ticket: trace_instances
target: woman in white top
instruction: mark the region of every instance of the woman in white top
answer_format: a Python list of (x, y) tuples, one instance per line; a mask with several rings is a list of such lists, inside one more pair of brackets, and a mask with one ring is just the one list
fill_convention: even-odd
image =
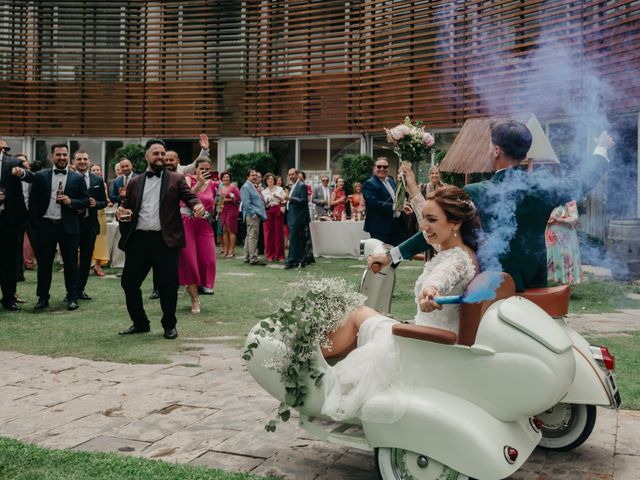
[(282, 208), (285, 194), (283, 188), (275, 184), (275, 176), (271, 173), (267, 173), (264, 177), (267, 186), (262, 190), (262, 194), (266, 203), (267, 219), (263, 224), (265, 249), (265, 256), (268, 261), (284, 261), (284, 224)]

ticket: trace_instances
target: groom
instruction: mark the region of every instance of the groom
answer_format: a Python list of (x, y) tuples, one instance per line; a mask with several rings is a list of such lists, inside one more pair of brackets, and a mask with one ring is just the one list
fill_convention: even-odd
[[(476, 206), (489, 237), (491, 227), (502, 228), (515, 217), (515, 232), (509, 243), (508, 250), (500, 255), (499, 259), (503, 271), (512, 276), (516, 286), (516, 291), (547, 286), (547, 263), (544, 233), (548, 218), (553, 208), (567, 202), (575, 196), (580, 197), (592, 189), (606, 170), (608, 159), (607, 150), (614, 145), (612, 138), (604, 131), (597, 139), (593, 156), (580, 165), (580, 171), (572, 172), (577, 178), (557, 178), (543, 171), (530, 174), (519, 166), (526, 157), (532, 142), (532, 136), (525, 124), (511, 120), (493, 126), (491, 132), (491, 154), (495, 164), (496, 172), (490, 180), (464, 186)], [(373, 255), (369, 260), (370, 265), (375, 262), (385, 265), (392, 263), (396, 264), (426, 249), (426, 240), (421, 231), (387, 253)], [(407, 190), (414, 205), (424, 202), (411, 171), (406, 169)], [(499, 219), (500, 212), (513, 211), (512, 218)]]

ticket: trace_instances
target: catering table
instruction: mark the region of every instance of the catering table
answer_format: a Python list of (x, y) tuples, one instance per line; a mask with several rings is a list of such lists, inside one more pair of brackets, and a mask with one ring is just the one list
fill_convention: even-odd
[(365, 221), (314, 221), (309, 224), (314, 256), (337, 257), (356, 257), (360, 256), (360, 240), (370, 238), (369, 233), (363, 231)]

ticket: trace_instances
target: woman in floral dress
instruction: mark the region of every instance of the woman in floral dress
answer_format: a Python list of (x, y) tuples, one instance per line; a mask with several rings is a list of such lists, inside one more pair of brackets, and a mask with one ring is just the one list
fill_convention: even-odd
[(582, 273), (578, 238), (576, 228), (578, 221), (578, 213), (576, 201), (572, 200), (564, 205), (555, 208), (551, 213), (545, 233), (547, 252), (548, 278), (552, 281), (562, 284), (580, 283), (582, 279)]

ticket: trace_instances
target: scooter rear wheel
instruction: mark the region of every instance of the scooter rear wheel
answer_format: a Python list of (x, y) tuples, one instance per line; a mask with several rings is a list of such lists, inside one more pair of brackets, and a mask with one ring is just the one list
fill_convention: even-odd
[(595, 405), (559, 403), (545, 412), (536, 416), (545, 423), (542, 428), (542, 438), (539, 444), (540, 447), (548, 450), (559, 451), (569, 451), (581, 445), (590, 435), (595, 425), (597, 413)]
[(462, 474), (426, 456), (402, 449), (392, 448), (376, 448), (375, 453), (377, 470), (379, 475), (382, 480), (472, 480), (467, 476)]

